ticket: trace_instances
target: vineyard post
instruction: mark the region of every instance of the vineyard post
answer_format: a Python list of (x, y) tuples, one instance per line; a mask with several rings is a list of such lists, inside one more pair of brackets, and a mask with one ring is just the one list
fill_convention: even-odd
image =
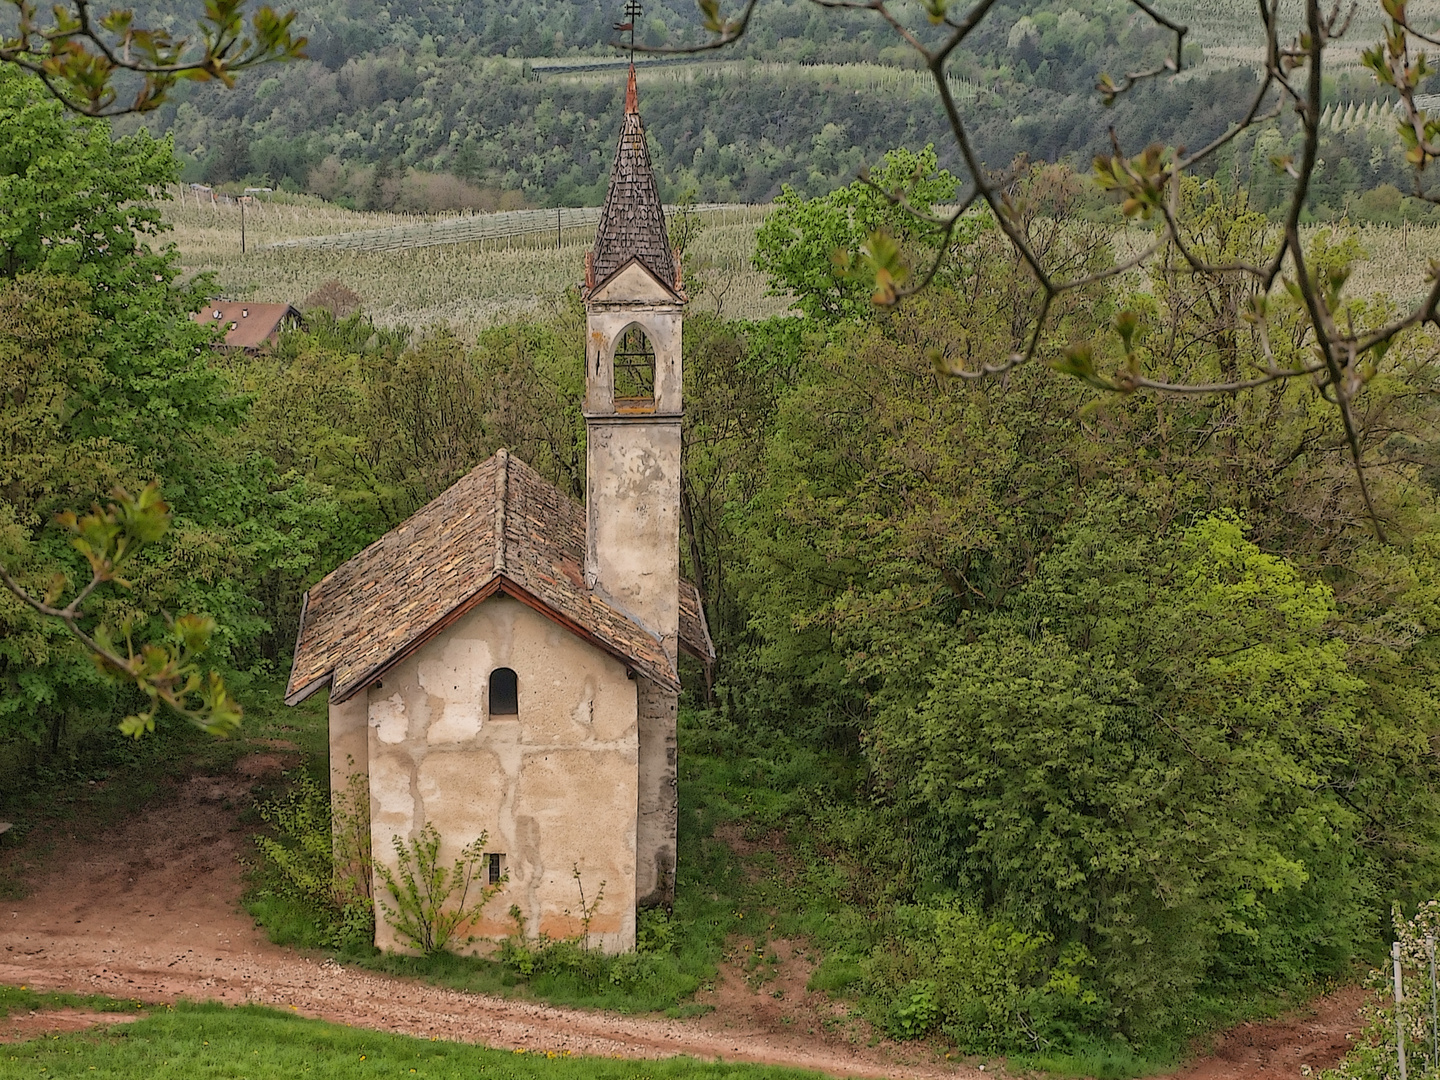
[(1394, 998), (1396, 1009), (1397, 1039), (1397, 1051), (1400, 1080), (1407, 1080), (1404, 1022), (1402, 1006), (1403, 1000), (1401, 956), (1401, 945), (1398, 940), (1392, 943)]
[(561, 208), (557, 207), (557, 251), (561, 250)]
[(238, 199), (240, 210), (240, 230), (241, 250), (242, 256), (246, 251), (245, 212), (245, 207), (250, 197), (242, 195)]
[(1437, 1004), (1436, 951), (1436, 936), (1433, 929), (1426, 937), (1429, 957), (1431, 989), (1432, 1035), (1431, 1069), (1435, 1071), (1440, 1068), (1440, 1008)]

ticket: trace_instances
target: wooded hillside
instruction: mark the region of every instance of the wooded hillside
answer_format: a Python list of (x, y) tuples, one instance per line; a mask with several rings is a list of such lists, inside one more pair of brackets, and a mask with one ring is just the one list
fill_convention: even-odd
[[(593, 4), (416, 7), (390, 17), (361, 3), (334, 3), (301, 11), (314, 39), (311, 62), (287, 67), (229, 90), (216, 86), (183, 87), (148, 123), (153, 132), (173, 131), (189, 180), (263, 182), (316, 193), (364, 209), (396, 209), (406, 168), (449, 174), (481, 190), (517, 193), (533, 206), (595, 205), (601, 200), (623, 88), (620, 69), (574, 70), (574, 64), (615, 58), (607, 17)], [(768, 202), (787, 184), (814, 196), (844, 184), (894, 146), (941, 145), (943, 164), (955, 170), (936, 96), (906, 49), (862, 13), (825, 13), (797, 0), (761, 6), (754, 29), (733, 49), (641, 73), (644, 116), (667, 199), (689, 192), (702, 201)], [(1254, 66), (1203, 62), (1203, 48), (1186, 46), (1193, 77), (1140, 86), (1107, 111), (1093, 93), (1098, 75), (1161, 62), (1167, 37), (1126, 5), (1108, 0), (1081, 3), (996, 9), (951, 62), (951, 78), (972, 110), (973, 139), (987, 167), (1002, 170), (1018, 157), (1086, 166), (1093, 155), (1108, 152), (1110, 125), (1130, 144), (1203, 145), (1244, 112), (1257, 83)], [(1323, 221), (1345, 212), (1372, 221), (1427, 214), (1425, 207), (1388, 196), (1361, 204), (1364, 192), (1407, 188), (1405, 165), (1387, 124), (1336, 124), (1326, 136), (1321, 184), (1308, 206)], [(1294, 124), (1283, 117), (1278, 128), (1205, 165), (1208, 171), (1251, 187), (1262, 209), (1278, 188), (1269, 162), (1294, 148)], [(641, 38), (656, 45), (699, 41), (692, 12), (656, 4)], [(1354, 68), (1325, 91), (1341, 109), (1388, 100)], [(479, 196), (440, 192), (408, 209), (431, 210), (480, 205)], [(1199, 37), (1226, 24), (1222, 14), (1186, 11)], [(556, 73), (556, 56), (575, 63)]]

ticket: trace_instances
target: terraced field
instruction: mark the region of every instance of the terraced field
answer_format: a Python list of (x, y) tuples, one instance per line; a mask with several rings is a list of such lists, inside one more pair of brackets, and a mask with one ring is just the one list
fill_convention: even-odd
[[(536, 210), (425, 218), (353, 212), (307, 200), (275, 203), (253, 202), (246, 209), (246, 253), (240, 251), (240, 211), (237, 204), (200, 199), (187, 190), (183, 200), (167, 204), (166, 214), (187, 271), (214, 273), (219, 294), (227, 298), (298, 302), (322, 283), (336, 278), (361, 295), (367, 311), (382, 325), (448, 325), (460, 333), (543, 309), (583, 278), (584, 253), (592, 243), (599, 209)], [(767, 296), (764, 278), (749, 265), (755, 231), (767, 211), (767, 207), (715, 206), (695, 208), (702, 227), (692, 249), (699, 272), (699, 289), (692, 289), (696, 309), (757, 318), (785, 311), (788, 300)]]
[[(447, 325), (463, 335), (493, 323), (545, 310), (582, 279), (585, 252), (593, 241), (597, 208), (535, 210), (424, 218), (394, 214), (355, 212), (310, 200), (250, 204), (246, 212), (246, 253), (241, 254), (238, 205), (201, 199), (188, 190), (165, 208), (187, 272), (213, 272), (221, 296), (236, 299), (299, 302), (322, 283), (336, 278), (360, 294), (369, 313), (381, 325)], [(788, 298), (768, 295), (764, 277), (750, 265), (755, 233), (768, 206), (717, 205), (694, 208), (701, 227), (691, 249), (699, 273), (690, 280), (694, 308), (728, 317), (763, 317), (787, 310)], [(1402, 301), (1416, 301), (1425, 289), (1422, 254), (1440, 249), (1440, 228), (1362, 226), (1355, 233), (1368, 258), (1357, 266), (1349, 288), (1356, 294), (1386, 293)], [(1135, 231), (1116, 235), (1116, 250), (1131, 251), (1148, 237)]]

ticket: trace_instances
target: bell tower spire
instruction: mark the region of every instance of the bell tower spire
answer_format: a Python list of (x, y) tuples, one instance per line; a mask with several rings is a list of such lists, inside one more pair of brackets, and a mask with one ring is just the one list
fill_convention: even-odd
[(682, 404), (682, 318), (685, 299), (677, 270), (679, 260), (669, 244), (664, 213), (639, 111), (634, 66), (629, 71), (620, 135), (593, 248), (586, 258), (586, 324), (587, 523), (586, 578), (591, 588), (657, 636), (674, 663), (678, 650), (680, 455)]

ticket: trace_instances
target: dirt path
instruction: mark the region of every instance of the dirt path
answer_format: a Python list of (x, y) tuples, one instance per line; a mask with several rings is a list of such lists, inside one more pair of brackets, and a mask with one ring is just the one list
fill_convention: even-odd
[[(717, 1011), (688, 1022), (633, 1018), (467, 994), (306, 958), (268, 943), (236, 903), (241, 889), (236, 859), (245, 838), (228, 806), (244, 805), (251, 781), (239, 776), (191, 779), (176, 800), (90, 843), (62, 837), (27, 899), (0, 903), (0, 983), (105, 994), (155, 1003), (183, 998), (267, 1004), (354, 1026), (497, 1046), (645, 1059), (675, 1055), (802, 1067), (844, 1076), (982, 1079), (980, 1068), (947, 1063), (926, 1046), (865, 1045), (864, 1030), (841, 1007), (803, 989), (809, 965), (801, 950), (779, 941), (780, 975), (757, 994), (729, 964), (714, 990), (701, 996)], [(1298, 1080), (1301, 1064), (1325, 1068), (1344, 1052), (1346, 1032), (1354, 1030), (1358, 993), (1345, 992), (1323, 1000), (1315, 1018), (1241, 1028), (1222, 1042), (1219, 1052), (1182, 1074), (1184, 1080)]]
[(1315, 1073), (1334, 1066), (1352, 1047), (1351, 1038), (1360, 1034), (1359, 1011), (1366, 993), (1360, 987), (1349, 987), (1321, 998), (1306, 1013), (1274, 1021), (1240, 1025), (1218, 1040), (1212, 1053), (1176, 1074), (1176, 1080), (1233, 1080), (1238, 1077), (1272, 1080), (1302, 1076), (1306, 1067)]

